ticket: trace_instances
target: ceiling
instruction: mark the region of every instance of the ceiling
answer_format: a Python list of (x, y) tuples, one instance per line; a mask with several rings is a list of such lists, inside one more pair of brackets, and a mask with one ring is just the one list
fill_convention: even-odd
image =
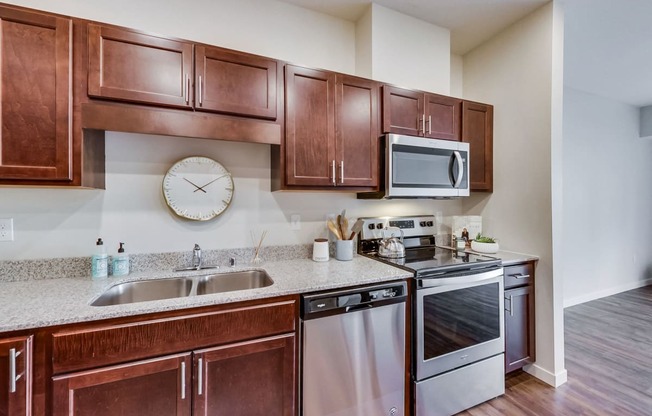
[(652, 25), (650, 21), (652, 14), (652, 0), (565, 0), (564, 57), (564, 85), (636, 106), (645, 106), (652, 105)]
[[(550, 0), (374, 0), (373, 3), (451, 30), (451, 52), (463, 55), (511, 24), (548, 2)], [(372, 2), (371, 0), (282, 0), (288, 3), (354, 22), (358, 20)]]

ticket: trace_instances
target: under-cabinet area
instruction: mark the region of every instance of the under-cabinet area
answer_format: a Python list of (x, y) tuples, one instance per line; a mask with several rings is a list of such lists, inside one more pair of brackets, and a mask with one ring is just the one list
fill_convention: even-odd
[[(2, 29), (2, 117), (4, 128), (1, 142), (0, 185), (46, 185), (105, 188), (104, 130), (271, 144), (272, 190), (330, 190), (356, 192), (377, 192), (383, 172), (380, 137), (384, 133), (398, 133), (421, 137), (470, 142), (471, 146), (471, 190), (492, 192), (492, 106), (467, 102), (462, 99), (388, 85), (372, 80), (315, 68), (302, 67), (271, 58), (127, 28), (33, 10), (0, 5), (0, 17), (4, 23)], [(478, 104), (486, 109), (477, 117)], [(47, 32), (49, 43), (39, 41)], [(21, 50), (20, 54), (7, 53), (12, 50)], [(39, 106), (25, 105), (37, 101)]]

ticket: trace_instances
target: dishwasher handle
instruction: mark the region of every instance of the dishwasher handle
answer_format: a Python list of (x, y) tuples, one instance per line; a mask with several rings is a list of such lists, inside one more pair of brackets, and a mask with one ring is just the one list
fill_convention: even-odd
[(351, 312), (361, 310), (370, 309), (368, 308), (373, 308), (373, 304), (363, 304), (361, 305), (352, 306), (348, 306), (345, 308), (345, 312)]

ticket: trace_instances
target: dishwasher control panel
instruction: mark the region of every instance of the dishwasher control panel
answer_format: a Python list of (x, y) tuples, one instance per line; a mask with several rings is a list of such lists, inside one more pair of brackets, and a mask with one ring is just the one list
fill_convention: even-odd
[(327, 311), (335, 312), (339, 311), (343, 313), (358, 310), (368, 309), (389, 302), (405, 301), (407, 294), (407, 284), (404, 282), (387, 285), (377, 285), (354, 289), (341, 290), (302, 296), (302, 318), (307, 318), (310, 314), (314, 314)]

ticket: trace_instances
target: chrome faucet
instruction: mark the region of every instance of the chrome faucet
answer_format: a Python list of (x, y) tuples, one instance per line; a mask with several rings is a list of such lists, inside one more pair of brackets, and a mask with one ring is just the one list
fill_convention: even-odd
[(197, 269), (195, 270), (199, 270), (201, 269), (202, 261), (202, 254), (200, 246), (196, 243), (194, 246), (193, 252), (192, 267)]

